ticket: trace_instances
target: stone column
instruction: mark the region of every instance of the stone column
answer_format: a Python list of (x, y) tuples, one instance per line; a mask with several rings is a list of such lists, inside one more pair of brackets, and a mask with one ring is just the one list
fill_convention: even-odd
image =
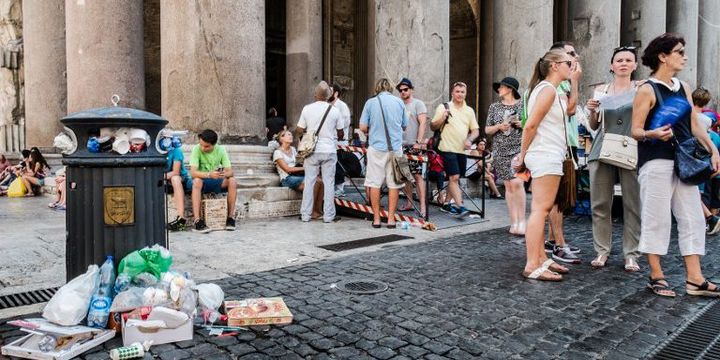
[(698, 79), (697, 74), (698, 52), (698, 30), (699, 0), (667, 0), (667, 31), (681, 34), (686, 40), (685, 50), (688, 57), (685, 68), (678, 76), (682, 80), (687, 81), (692, 88), (695, 87)]
[[(626, 45), (633, 45), (638, 46), (638, 53), (641, 54), (650, 41), (656, 37), (666, 32), (667, 6), (667, 0), (626, 0), (622, 2), (621, 22), (622, 26), (621, 33), (621, 42)], [(636, 78), (642, 79), (648, 77), (650, 73), (650, 69), (640, 64)]]
[(720, 95), (720, 61), (720, 41), (720, 22), (717, 17), (711, 14), (720, 14), (720, 1), (710, 0), (701, 0), (699, 8), (699, 29), (698, 36), (697, 85), (707, 88), (713, 96), (714, 100), (709, 106), (717, 106), (720, 102), (718, 98)]
[[(449, 1), (422, 0), (412, 1), (375, 0), (369, 16), (374, 19), (370, 44), (374, 50), (374, 62), (370, 67), (373, 71), (372, 85), (377, 79), (385, 77), (395, 84), (403, 77), (410, 78), (415, 88), (415, 96), (424, 101), (430, 112), (442, 101), (447, 101), (449, 92)], [(362, 102), (366, 99), (357, 99)]]
[(65, 14), (66, 14), (68, 107), (70, 113), (89, 108), (112, 106), (110, 99), (113, 94), (120, 95), (120, 106), (144, 109), (145, 101), (143, 45), (143, 0), (77, 0), (66, 1)]
[(493, 30), (494, 56), (493, 66), (494, 74), (494, 81), (498, 81), (507, 75), (517, 78), (521, 85), (521, 94), (527, 87), (536, 61), (547, 52), (553, 42), (553, 0), (494, 0), (493, 5), (494, 31)]
[(59, 133), (62, 128), (59, 120), (67, 114), (67, 87), (65, 73), (66, 69), (65, 18), (65, 0), (60, 0), (23, 0), (24, 34), (25, 94), (26, 140), (27, 146), (49, 147), (53, 145), (54, 136)]
[(190, 130), (193, 134), (210, 127), (220, 134), (222, 144), (260, 144), (265, 138), (265, 2), (261, 0), (235, 0), (191, 1), (161, 0), (161, 75), (162, 115), (169, 120), (171, 127)]
[(293, 128), (297, 122), (303, 106), (313, 102), (313, 88), (322, 78), (322, 35), (322, 0), (297, 0), (287, 2), (286, 19), (286, 99), (286, 118), (289, 128)]
[(587, 99), (592, 96), (593, 88), (589, 85), (610, 81), (611, 77), (609, 70), (611, 60), (612, 50), (620, 45), (620, 28), (621, 4), (620, 0), (606, 1), (578, 0), (569, 2), (569, 17), (568, 21), (570, 38), (581, 57), (580, 61), (583, 69), (583, 77), (580, 83), (581, 99)]

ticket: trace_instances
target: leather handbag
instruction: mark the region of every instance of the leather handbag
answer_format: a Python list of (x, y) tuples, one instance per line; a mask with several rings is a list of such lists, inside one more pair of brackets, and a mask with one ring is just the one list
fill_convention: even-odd
[(563, 212), (568, 209), (574, 208), (577, 202), (576, 165), (572, 155), (572, 151), (569, 145), (567, 137), (567, 125), (566, 112), (558, 96), (556, 96), (563, 114), (563, 124), (567, 151), (565, 160), (563, 162), (563, 172), (558, 189), (555, 201), (560, 212)]
[(326, 118), (330, 111), (333, 105), (331, 103), (325, 112), (319, 125), (317, 129), (313, 133), (306, 132), (303, 136), (299, 144), (298, 143), (297, 156), (298, 160), (303, 160), (308, 158), (313, 154), (318, 141), (318, 134), (324, 123)]
[(392, 167), (393, 179), (396, 184), (400, 184), (410, 181), (408, 182), (414, 183), (414, 178), (410, 170), (407, 158), (404, 154), (396, 155), (393, 149), (391, 139), (390, 139), (383, 107), (379, 96), (377, 96), (378, 101), (381, 111), (383, 121), (383, 125), (389, 152), (390, 152), (390, 159)]
[(599, 155), (599, 161), (606, 164), (629, 170), (636, 170), (638, 158), (637, 147), (637, 142), (634, 138), (624, 135), (605, 132), (605, 126), (604, 111), (600, 111), (600, 121), (602, 125), (602, 130), (604, 134)]

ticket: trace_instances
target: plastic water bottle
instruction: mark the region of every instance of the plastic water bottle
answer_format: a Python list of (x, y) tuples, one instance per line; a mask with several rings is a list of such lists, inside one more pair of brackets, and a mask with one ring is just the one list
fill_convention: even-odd
[(130, 287), (131, 277), (126, 273), (122, 273), (117, 275), (117, 277), (115, 281), (114, 289), (114, 293), (117, 294), (126, 290)]
[(100, 269), (100, 283), (98, 288), (94, 295), (92, 296), (88, 313), (87, 320), (88, 326), (98, 328), (106, 328), (108, 320), (113, 297), (113, 290), (115, 283), (115, 271), (112, 256), (107, 256), (105, 261)]
[(401, 221), (399, 225), (402, 230), (409, 230), (410, 228), (410, 223), (406, 221)]

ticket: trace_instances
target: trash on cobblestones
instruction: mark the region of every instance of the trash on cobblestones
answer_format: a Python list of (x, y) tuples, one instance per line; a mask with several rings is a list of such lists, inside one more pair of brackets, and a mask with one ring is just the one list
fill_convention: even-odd
[(87, 314), (89, 308), (91, 297), (98, 285), (99, 277), (99, 269), (97, 265), (89, 265), (86, 273), (75, 278), (60, 288), (54, 296), (50, 300), (44, 309), (42, 316), (46, 319), (57, 324), (66, 326), (77, 325), (84, 319)]
[(215, 310), (219, 309), (223, 302), (224, 298), (224, 292), (218, 285), (210, 283), (200, 284), (196, 286), (198, 293), (198, 302), (201, 308)]
[(228, 326), (234, 326), (263, 325), (281, 325), (290, 324), (293, 318), (292, 314), (281, 297), (263, 298), (249, 299), (237, 301), (224, 301), (225, 310), (228, 317)]
[(188, 315), (182, 312), (167, 308), (161, 307), (154, 307), (145, 320), (139, 319), (127, 318), (123, 317), (122, 330), (123, 345), (127, 346), (133, 343), (151, 340), (157, 345), (193, 339), (193, 326), (192, 321)]
[(146, 351), (148, 351), (153, 342), (151, 341), (145, 341), (142, 343), (138, 342), (134, 343), (129, 346), (117, 348), (110, 351), (108, 356), (113, 360), (125, 360), (130, 359), (139, 358), (144, 356)]
[(21, 327), (21, 331), (27, 332), (27, 335), (7, 345), (2, 347), (2, 354), (21, 358), (57, 360), (71, 359), (109, 340), (115, 336), (115, 331), (111, 330), (98, 329), (84, 326), (60, 326), (41, 318), (28, 319), (8, 322), (8, 324)]
[(157, 244), (152, 247), (146, 247), (140, 250), (133, 251), (122, 259), (119, 264), (118, 269), (118, 273), (126, 273), (133, 278), (137, 275), (144, 272), (149, 272), (159, 279), (161, 274), (168, 271), (172, 263), (172, 256), (169, 250)]

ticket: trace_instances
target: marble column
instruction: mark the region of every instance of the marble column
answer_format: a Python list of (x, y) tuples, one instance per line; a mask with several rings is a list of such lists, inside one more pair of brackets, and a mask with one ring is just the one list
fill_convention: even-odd
[(720, 21), (716, 14), (720, 14), (720, 1), (712, 0), (701, 0), (699, 6), (698, 56), (697, 67), (697, 85), (707, 88), (713, 96), (714, 101), (709, 105), (717, 107), (720, 102), (720, 75), (720, 42)]
[(617, 0), (596, 1), (588, 0), (569, 1), (569, 17), (568, 21), (570, 38), (568, 40), (574, 43), (576, 49), (581, 57), (580, 61), (583, 69), (583, 77), (580, 83), (581, 99), (586, 99), (592, 96), (594, 84), (610, 81), (611, 77), (609, 69), (613, 49), (620, 46), (620, 33), (621, 1)]
[(313, 88), (322, 78), (322, 36), (318, 36), (322, 33), (322, 0), (297, 0), (287, 2), (286, 19), (286, 75), (286, 118), (289, 128), (293, 128), (296, 124), (303, 106), (313, 102)]
[(494, 0), (493, 6), (494, 30), (493, 28), (494, 59), (493, 63), (494, 81), (498, 81), (507, 76), (513, 76), (519, 80), (522, 94), (527, 87), (536, 61), (547, 52), (553, 42), (553, 0)]
[(410, 78), (415, 88), (415, 96), (424, 101), (430, 111), (442, 102), (447, 101), (449, 92), (449, 2), (430, 0), (405, 1), (387, 0), (374, 0), (369, 15), (373, 19), (369, 44), (373, 48), (374, 60), (370, 66), (373, 85), (380, 78), (387, 78), (393, 83), (399, 82), (403, 76)]
[(67, 87), (65, 75), (66, 68), (65, 53), (65, 0), (60, 0), (23, 0), (24, 34), (25, 94), (26, 142), (28, 146), (49, 147), (53, 145), (54, 136), (59, 133), (62, 128), (59, 120), (67, 114)]
[[(666, 32), (667, 6), (667, 0), (624, 0), (621, 12), (621, 42), (625, 45), (634, 45), (638, 47), (638, 53), (641, 54), (652, 39)], [(644, 66), (640, 65), (636, 74), (636, 78), (647, 78), (650, 73), (650, 69)]]
[(161, 0), (161, 73), (162, 115), (170, 121), (170, 127), (184, 129), (196, 133), (207, 128), (213, 129), (220, 134), (222, 144), (260, 144), (265, 137), (265, 3), (261, 0), (210, 0), (189, 1)]
[(685, 81), (693, 88), (697, 85), (698, 44), (699, 0), (667, 0), (667, 31), (681, 34), (686, 40), (685, 50), (688, 57), (685, 68), (677, 77)]
[(110, 100), (113, 94), (120, 95), (120, 105), (133, 108), (144, 109), (145, 101), (143, 42), (143, 0), (67, 0), (65, 5), (67, 69), (67, 109), (70, 113), (89, 108), (113, 106)]

